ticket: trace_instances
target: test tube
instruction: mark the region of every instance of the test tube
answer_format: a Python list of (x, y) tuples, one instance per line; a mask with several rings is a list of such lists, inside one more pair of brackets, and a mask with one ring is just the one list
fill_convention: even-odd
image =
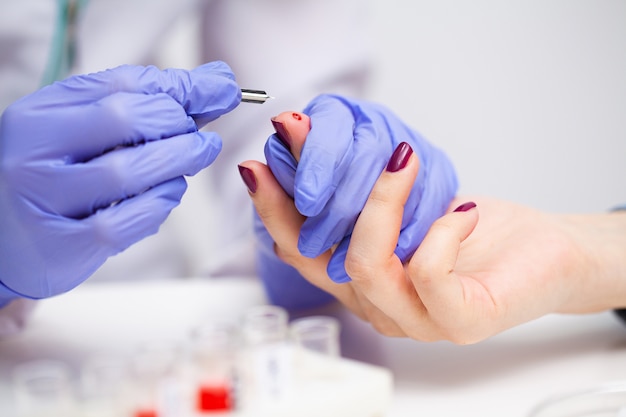
[(264, 305), (251, 308), (246, 311), (243, 317), (242, 332), (245, 344), (249, 346), (265, 345), (277, 343), (285, 341), (288, 333), (288, 314), (286, 310), (278, 306)]
[(71, 373), (68, 365), (63, 362), (51, 360), (34, 360), (15, 366), (12, 376), (16, 403), (16, 412), (19, 417), (62, 417), (75, 416), (78, 410), (71, 379)]
[(165, 417), (181, 415), (185, 409), (183, 380), (184, 360), (181, 348), (177, 343), (168, 341), (146, 343), (139, 347), (133, 357), (131, 364), (131, 370), (133, 378), (133, 392), (132, 417)]
[(329, 316), (311, 316), (293, 320), (290, 326), (290, 334), (296, 346), (305, 350), (326, 356), (335, 358), (340, 356), (340, 346), (339, 339), (340, 325), (338, 320)]
[(294, 360), (295, 373), (299, 382), (323, 379), (327, 380), (340, 378), (343, 367), (339, 366), (340, 350), (339, 336), (340, 330), (340, 324), (338, 320), (329, 316), (311, 316), (294, 320), (290, 326), (290, 336), (295, 347)]
[(288, 327), (288, 314), (285, 309), (275, 306), (255, 306), (244, 313), (242, 327), (242, 335), (245, 347), (240, 364), (242, 379), (242, 408), (249, 408), (271, 414), (273, 410), (288, 398), (291, 385), (292, 359), (287, 343)]
[(231, 323), (221, 322), (211, 322), (198, 327), (192, 331), (190, 346), (190, 358), (193, 371), (195, 406), (196, 411), (200, 413), (207, 413), (232, 410), (235, 406), (235, 393), (236, 387), (235, 362), (237, 342), (237, 330)]

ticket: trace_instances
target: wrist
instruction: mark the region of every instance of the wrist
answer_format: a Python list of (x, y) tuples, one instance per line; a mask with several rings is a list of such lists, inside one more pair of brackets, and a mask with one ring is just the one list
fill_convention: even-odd
[(565, 312), (588, 313), (626, 307), (626, 211), (600, 214), (564, 216), (568, 232), (572, 238), (573, 246), (576, 250), (572, 251), (573, 278), (577, 280), (581, 287), (571, 293), (570, 298), (565, 306)]

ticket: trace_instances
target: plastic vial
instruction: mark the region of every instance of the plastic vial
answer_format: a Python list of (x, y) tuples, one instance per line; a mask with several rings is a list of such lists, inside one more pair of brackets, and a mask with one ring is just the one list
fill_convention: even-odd
[(71, 382), (69, 366), (62, 362), (47, 360), (36, 360), (17, 365), (13, 373), (13, 382), (18, 417), (62, 417), (75, 416), (78, 411)]
[(243, 317), (242, 330), (242, 334), (244, 342), (247, 346), (254, 346), (281, 343), (286, 340), (288, 332), (288, 314), (286, 310), (277, 306), (266, 305), (254, 307), (246, 311)]
[(287, 343), (288, 329), (288, 313), (282, 308), (275, 306), (259, 306), (248, 310), (243, 316), (242, 335), (245, 346), (240, 363), (240, 367), (242, 378), (242, 407), (257, 410), (262, 413), (271, 414), (275, 409), (280, 408), (283, 402), (288, 398), (291, 385), (292, 362), (291, 353)]
[(184, 368), (184, 360), (180, 347), (176, 343), (166, 342), (149, 343), (142, 346), (135, 352), (131, 365), (133, 381), (133, 417), (167, 417), (180, 415), (185, 408), (182, 375)]
[(200, 413), (210, 413), (231, 411), (235, 406), (235, 387), (236, 381), (235, 368), (237, 341), (237, 332), (235, 327), (228, 323), (209, 323), (194, 329), (191, 336), (190, 354), (196, 411)]
[(303, 349), (323, 355), (335, 358), (340, 356), (340, 345), (339, 341), (340, 325), (338, 320), (332, 317), (326, 316), (312, 316), (294, 320), (291, 324), (290, 328), (290, 332), (292, 339), (297, 347)]

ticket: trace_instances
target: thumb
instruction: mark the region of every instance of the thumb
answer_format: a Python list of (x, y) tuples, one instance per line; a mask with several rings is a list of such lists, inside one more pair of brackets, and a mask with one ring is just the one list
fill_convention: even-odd
[(407, 268), (413, 284), (423, 303), (431, 316), (442, 317), (450, 316), (450, 307), (464, 305), (464, 294), (462, 282), (456, 274), (455, 269), (462, 242), (471, 234), (478, 222), (479, 217), (475, 202), (467, 202), (435, 221), (432, 225), (418, 249), (410, 261)]

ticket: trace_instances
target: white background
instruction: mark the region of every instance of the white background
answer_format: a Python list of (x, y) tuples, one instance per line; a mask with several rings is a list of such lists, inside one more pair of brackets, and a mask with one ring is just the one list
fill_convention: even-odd
[(373, 0), (371, 14), (376, 67), (370, 98), (387, 104), (408, 123), (449, 154), (458, 170), (462, 193), (486, 194), (512, 200), (546, 210), (576, 212), (601, 211), (626, 202), (626, 163), (626, 2), (619, 0), (509, 0), (439, 1)]
[[(488, 194), (548, 210), (581, 212), (602, 211), (626, 201), (626, 164), (626, 1), (611, 0), (412, 1), (406, 0), (371, 0), (371, 43), (375, 60), (374, 80), (367, 97), (388, 105), (407, 122), (448, 153), (458, 170), (462, 193)], [(395, 371), (397, 392), (389, 416), (445, 415), (526, 416), (529, 409), (548, 396), (594, 386), (626, 376), (626, 333), (619, 322), (606, 313), (583, 317), (550, 316), (519, 327), (477, 345), (460, 347), (445, 343), (424, 344), (407, 340), (385, 339), (368, 333), (370, 342), (360, 345), (380, 353), (380, 362)], [(0, 392), (6, 405), (9, 369), (14, 363), (43, 356), (79, 360), (92, 351), (92, 343), (115, 338), (133, 331), (138, 320), (164, 335), (189, 325), (203, 309), (220, 304), (201, 299), (191, 302), (194, 291), (178, 293), (167, 288), (167, 295), (186, 302), (174, 308), (143, 287), (116, 288), (86, 286), (75, 292), (43, 302), (23, 337), (0, 341)], [(346, 326), (346, 330), (355, 332), (358, 326)], [(146, 305), (134, 305), (132, 300), (141, 300)], [(101, 321), (97, 327), (92, 324), (99, 317)]]

